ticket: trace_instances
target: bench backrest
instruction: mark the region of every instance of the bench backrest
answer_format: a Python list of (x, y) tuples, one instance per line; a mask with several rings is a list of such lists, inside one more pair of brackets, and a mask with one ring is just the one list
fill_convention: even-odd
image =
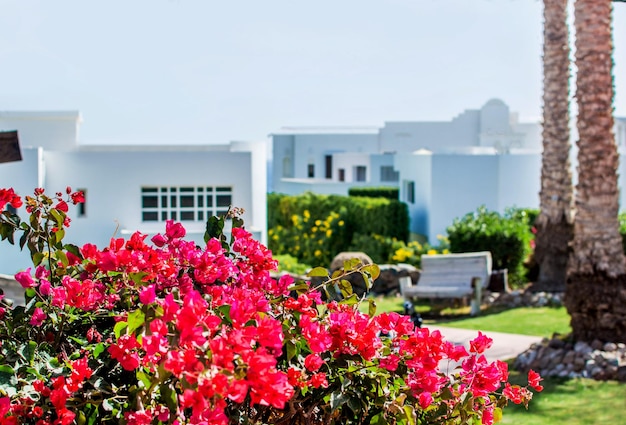
[(424, 255), (421, 258), (421, 267), (422, 271), (418, 282), (418, 286), (453, 286), (457, 287), (464, 286), (471, 287), (472, 277), (480, 277), (482, 287), (486, 288), (489, 283), (492, 267), (492, 257), (489, 251), (479, 252), (450, 254)]

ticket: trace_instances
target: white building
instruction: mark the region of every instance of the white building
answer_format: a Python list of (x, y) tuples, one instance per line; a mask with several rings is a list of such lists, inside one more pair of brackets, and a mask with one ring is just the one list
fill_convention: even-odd
[[(86, 193), (86, 204), (70, 209), (71, 222), (65, 241), (79, 245), (89, 242), (105, 247), (112, 237), (127, 237), (136, 230), (149, 235), (164, 231), (166, 218), (183, 222), (189, 237), (202, 244), (207, 217), (226, 212), (230, 205), (243, 208), (246, 228), (265, 244), (267, 223), (266, 202), (266, 147), (264, 143), (235, 142), (218, 145), (118, 145), (96, 146), (79, 143), (78, 134), (80, 119), (78, 112), (0, 112), (0, 131), (18, 130), (23, 161), (0, 164), (0, 187), (12, 187), (21, 195), (30, 195), (36, 187), (44, 187), (49, 194), (64, 190), (67, 185)], [(30, 265), (28, 254), (6, 242), (0, 243), (0, 273), (13, 273)]]
[(508, 207), (538, 207), (540, 183), (541, 151), (541, 125), (535, 122), (522, 123), (502, 100), (492, 99), (479, 110), (467, 110), (452, 120), (445, 122), (386, 122), (382, 127), (356, 128), (284, 128), (272, 134), (273, 162), (270, 190), (280, 193), (297, 194), (307, 191), (330, 194), (347, 194), (348, 188), (356, 186), (395, 186), (400, 188), (400, 199), (408, 204), (411, 223), (411, 232), (426, 237), (433, 243), (454, 218), (475, 210), (480, 204), (501, 212)]

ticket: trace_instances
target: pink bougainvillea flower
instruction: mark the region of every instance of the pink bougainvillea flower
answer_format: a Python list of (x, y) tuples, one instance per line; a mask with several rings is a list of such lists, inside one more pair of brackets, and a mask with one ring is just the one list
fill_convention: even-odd
[(433, 400), (432, 393), (428, 392), (423, 392), (418, 395), (418, 400), (420, 407), (424, 410), (426, 410), (433, 402)]
[(31, 325), (36, 326), (40, 326), (44, 321), (47, 317), (46, 313), (40, 308), (38, 306), (34, 311), (31, 318), (30, 323)]
[(166, 220), (166, 235), (169, 240), (178, 239), (184, 237), (186, 233), (186, 231), (181, 223), (176, 223), (172, 220)]
[(314, 354), (310, 354), (305, 358), (304, 363), (306, 369), (312, 372), (316, 372), (324, 363), (323, 359), (318, 354), (312, 353)]
[(314, 388), (328, 388), (329, 385), (326, 374), (322, 372), (318, 373), (316, 373), (311, 377), (310, 381), (310, 385)]
[(14, 276), (16, 281), (20, 283), (20, 284), (24, 289), (31, 288), (37, 286), (37, 282), (32, 278), (31, 273), (31, 268), (29, 268), (24, 271), (19, 272)]
[(480, 354), (484, 353), (488, 348), (490, 348), (494, 340), (490, 338), (483, 334), (479, 330), (477, 337), (470, 342), (470, 352)]
[(73, 204), (77, 205), (76, 204), (85, 202), (85, 197), (83, 192), (82, 191), (78, 191), (73, 193), (70, 196)]
[(150, 285), (146, 287), (145, 287), (140, 290), (139, 296), (139, 300), (145, 305), (151, 304), (155, 302), (156, 296), (156, 292), (155, 287), (154, 285)]
[(65, 201), (61, 200), (60, 200), (55, 207), (57, 209), (63, 212), (67, 213), (69, 210), (68, 204)]
[(15, 208), (18, 208), (22, 206), (22, 199), (17, 195), (15, 194), (14, 189), (10, 188), (8, 189), (0, 189), (0, 212), (2, 212), (7, 204), (11, 205)]
[(542, 382), (542, 379), (538, 373), (531, 369), (528, 373), (528, 382), (530, 386), (534, 389), (539, 392), (543, 390), (543, 386), (539, 384), (541, 380)]

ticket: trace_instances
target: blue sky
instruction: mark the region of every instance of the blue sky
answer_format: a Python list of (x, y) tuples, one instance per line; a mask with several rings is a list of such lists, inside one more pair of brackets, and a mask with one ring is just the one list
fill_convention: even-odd
[[(381, 125), (384, 121), (411, 120), (448, 120), (469, 108), (479, 108), (491, 97), (500, 97), (524, 118), (540, 118), (541, 110), (542, 1), (536, 0), (257, 0), (111, 0), (98, 2), (81, 0), (0, 0), (0, 110), (80, 110), (82, 115), (81, 140), (86, 143), (197, 142), (225, 142), (231, 140), (260, 140), (284, 125)], [(626, 4), (615, 4), (616, 114), (626, 117)]]

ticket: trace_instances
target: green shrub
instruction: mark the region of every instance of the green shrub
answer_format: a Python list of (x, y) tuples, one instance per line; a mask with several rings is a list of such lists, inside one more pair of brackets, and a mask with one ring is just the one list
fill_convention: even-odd
[[(371, 235), (380, 235), (384, 238), (390, 238), (405, 242), (408, 238), (409, 219), (407, 205), (401, 202), (384, 198), (350, 197), (334, 195), (321, 195), (307, 193), (297, 196), (268, 194), (268, 225), (269, 247), (275, 254), (289, 254), (297, 258), (301, 262), (311, 264), (328, 264), (337, 253), (351, 249), (354, 237), (357, 233)], [(367, 248), (366, 253), (371, 254)]]
[(348, 195), (354, 197), (370, 197), (374, 198), (379, 197), (388, 199), (393, 200), (399, 200), (399, 187), (354, 187), (348, 189)]
[(305, 275), (312, 267), (309, 265), (298, 262), (298, 259), (288, 254), (284, 254), (280, 255), (274, 255), (273, 257), (278, 263), (278, 272), (286, 272), (298, 275)]
[(414, 241), (406, 243), (394, 238), (384, 237), (380, 235), (365, 235), (360, 233), (356, 233), (353, 238), (350, 248), (351, 251), (362, 251), (367, 253), (376, 264), (394, 264), (403, 263), (410, 264), (418, 268), (421, 266), (421, 256), (427, 254), (450, 253), (445, 242), (436, 247)]
[(509, 283), (513, 286), (519, 286), (525, 284), (525, 273), (524, 262), (530, 253), (530, 243), (532, 236), (528, 220), (529, 215), (516, 210), (510, 210), (503, 216), (496, 212), (489, 211), (482, 205), (476, 212), (470, 213), (461, 218), (455, 219), (452, 225), (447, 228), (451, 252), (464, 252), (491, 251), (494, 269), (508, 269)]

